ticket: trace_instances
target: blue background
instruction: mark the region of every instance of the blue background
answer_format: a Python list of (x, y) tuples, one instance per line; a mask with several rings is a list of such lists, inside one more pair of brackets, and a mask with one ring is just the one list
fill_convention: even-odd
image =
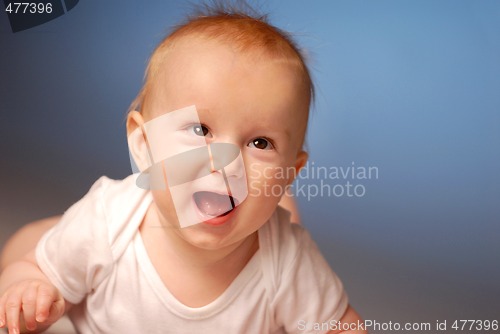
[[(326, 196), (310, 199), (298, 196), (303, 220), (334, 269), (343, 279), (353, 304), (366, 319), (397, 322), (466, 319), (500, 319), (500, 34), (500, 2), (495, 0), (411, 1), (261, 1), (262, 10), (270, 13), (272, 23), (295, 34), (299, 42), (308, 52), (318, 94), (310, 125), (307, 143), (312, 161), (318, 166), (376, 166), (380, 172), (377, 180), (356, 180), (365, 186), (366, 194), (362, 198)], [(4, 11), (0, 15), (0, 247), (15, 229), (32, 220), (61, 212), (85, 193), (95, 179), (104, 174), (114, 178), (122, 178), (130, 173), (124, 121), (127, 107), (139, 90), (148, 56), (169, 28), (180, 20), (190, 7), (187, 3), (170, 1), (84, 0), (65, 15), (38, 27), (12, 34)], [(300, 179), (306, 184), (319, 181)]]

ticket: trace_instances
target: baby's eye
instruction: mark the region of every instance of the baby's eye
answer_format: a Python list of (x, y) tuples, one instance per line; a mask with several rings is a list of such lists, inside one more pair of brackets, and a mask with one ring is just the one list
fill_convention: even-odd
[(193, 131), (194, 134), (198, 136), (211, 136), (209, 129), (205, 126), (201, 124), (197, 124), (190, 126), (190, 130)]
[(248, 144), (249, 147), (253, 147), (262, 150), (270, 150), (274, 149), (274, 147), (272, 143), (267, 139), (263, 138), (257, 138), (253, 140)]

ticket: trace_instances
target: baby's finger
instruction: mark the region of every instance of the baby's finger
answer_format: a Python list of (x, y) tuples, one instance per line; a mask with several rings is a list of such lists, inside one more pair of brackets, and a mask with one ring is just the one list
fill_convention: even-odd
[(36, 329), (36, 324), (35, 315), (36, 309), (37, 285), (31, 285), (24, 293), (22, 297), (22, 309), (26, 328), (29, 330), (33, 330)]
[(19, 318), (21, 306), (21, 298), (18, 293), (11, 293), (7, 298), (5, 304), (5, 311), (7, 323), (8, 331), (9, 329), (9, 334), (19, 334)]
[(5, 306), (6, 296), (4, 293), (4, 295), (0, 297), (0, 328), (1, 328), (5, 327), (6, 323), (5, 310)]
[(40, 323), (44, 322), (48, 319), (50, 310), (52, 304), (57, 298), (57, 294), (55, 290), (49, 286), (45, 285), (39, 285), (38, 289), (36, 301), (36, 315), (35, 313), (36, 321)]
[(64, 315), (65, 307), (65, 302), (62, 298), (52, 303), (50, 310), (50, 314), (48, 320), (47, 318), (47, 322), (51, 324), (56, 322), (58, 320)]

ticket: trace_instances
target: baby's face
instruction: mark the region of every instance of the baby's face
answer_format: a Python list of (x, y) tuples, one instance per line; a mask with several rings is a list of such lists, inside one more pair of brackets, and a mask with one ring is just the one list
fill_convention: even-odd
[[(286, 186), (293, 180), (293, 168), (298, 168), (304, 164), (307, 156), (301, 149), (307, 122), (308, 98), (297, 69), (286, 62), (267, 59), (256, 59), (255, 54), (235, 52), (228, 46), (209, 41), (185, 39), (178, 42), (174, 50), (169, 53), (155, 82), (144, 115), (145, 121), (194, 104), (201, 124), (188, 129), (195, 136), (205, 137), (207, 144), (220, 142), (233, 144), (241, 150), (246, 176), (248, 195), (236, 208), (217, 220), (178, 229), (178, 234), (188, 242), (201, 248), (216, 249), (242, 241), (264, 224), (274, 211)], [(153, 190), (154, 203), (164, 225), (179, 227), (170, 190)], [(195, 200), (201, 213), (205, 214), (216, 205), (216, 200), (202, 197)], [(228, 179), (241, 177), (240, 171), (228, 169), (226, 175)], [(220, 177), (220, 171), (215, 171), (213, 177)]]

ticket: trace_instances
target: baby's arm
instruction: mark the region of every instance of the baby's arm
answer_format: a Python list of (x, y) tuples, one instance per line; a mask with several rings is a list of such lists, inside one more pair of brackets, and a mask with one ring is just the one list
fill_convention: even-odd
[(35, 249), (36, 245), (43, 235), (47, 231), (60, 221), (61, 216), (56, 216), (47, 218), (26, 224), (13, 235), (7, 242), (0, 256), (0, 272), (9, 264), (21, 259), (32, 250)]
[(37, 264), (35, 257), (35, 252), (31, 251), (22, 259), (12, 263), (5, 268), (0, 277), (0, 327), (7, 327), (10, 334), (16, 334), (26, 332), (42, 332), (62, 317), (67, 310), (71, 307), (71, 304), (64, 300), (61, 294), (41, 271)]

